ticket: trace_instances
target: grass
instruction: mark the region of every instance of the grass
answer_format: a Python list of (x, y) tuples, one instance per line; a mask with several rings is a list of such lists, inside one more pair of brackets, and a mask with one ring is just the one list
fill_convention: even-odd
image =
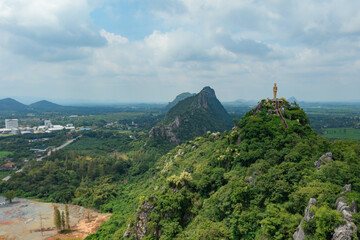
[(328, 128), (324, 131), (326, 131), (326, 134), (322, 135), (328, 138), (335, 139), (347, 139), (360, 140), (360, 129), (348, 128)]
[(13, 154), (13, 152), (5, 151), (0, 151), (0, 158), (4, 158), (9, 156)]
[(4, 137), (11, 136), (14, 134), (1, 134), (0, 137)]

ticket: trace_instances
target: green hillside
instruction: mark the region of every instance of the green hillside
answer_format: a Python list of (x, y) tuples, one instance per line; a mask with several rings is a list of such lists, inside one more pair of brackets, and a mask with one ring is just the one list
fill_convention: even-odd
[(23, 111), (27, 111), (28, 106), (17, 101), (11, 98), (0, 99), (0, 111), (9, 111), (14, 112), (19, 111), (19, 112)]
[[(235, 129), (221, 133), (207, 133), (175, 147), (169, 143), (148, 137), (143, 133), (136, 135), (136, 140), (130, 141), (126, 134), (115, 134), (100, 131), (84, 134), (83, 138), (88, 142), (101, 138), (101, 146), (96, 153), (58, 152), (53, 155), (45, 162), (37, 162), (33, 167), (15, 175), (8, 181), (0, 184), (0, 193), (14, 188), (18, 196), (41, 198), (48, 201), (65, 202), (96, 208), (104, 212), (113, 212), (112, 218), (86, 239), (262, 239), (293, 239), (293, 234), (300, 228), (309, 239), (342, 239), (334, 237), (334, 230), (344, 226), (350, 226), (350, 239), (357, 239), (355, 228), (360, 229), (360, 214), (356, 212), (356, 205), (360, 203), (360, 144), (356, 141), (347, 140), (331, 142), (326, 138), (317, 135), (309, 126), (309, 120), (302, 109), (283, 100), (279, 107), (287, 123), (287, 128), (276, 113), (273, 102), (269, 100), (262, 100), (257, 107), (248, 112), (236, 125)], [(340, 203), (350, 215), (345, 219), (342, 212), (336, 210), (335, 205)], [(120, 153), (115, 156), (105, 154), (115, 149)], [(308, 205), (307, 218), (303, 216)], [(317, 203), (310, 207), (309, 202)], [(178, 111), (187, 111), (179, 107)]]
[(231, 129), (233, 122), (228, 114), (222, 105), (216, 97), (214, 90), (209, 87), (206, 87), (197, 94), (180, 101), (168, 111), (163, 121), (160, 122), (157, 127), (155, 127), (150, 131), (150, 135), (155, 138), (160, 137), (168, 140), (171, 142), (180, 143), (184, 141), (189, 140), (202, 135), (209, 131), (222, 131)]
[(197, 94), (187, 92), (183, 92), (185, 93), (182, 93), (176, 96), (176, 97), (171, 103), (170, 101), (168, 105), (167, 105), (165, 109), (168, 110), (169, 110), (173, 107), (179, 102), (189, 97), (196, 95)]
[[(156, 165), (156, 172), (146, 194), (141, 194), (139, 207), (120, 229), (119, 236), (124, 234), (130, 239), (292, 239), (304, 214), (305, 209), (311, 197), (317, 200), (316, 206), (310, 209), (315, 216), (314, 220), (302, 224), (310, 239), (331, 239), (335, 228), (344, 223), (341, 214), (334, 209), (335, 200), (341, 195), (344, 185), (352, 184), (352, 191), (345, 194), (346, 202), (350, 205), (352, 201), (360, 202), (360, 190), (359, 179), (360, 173), (359, 162), (360, 146), (358, 142), (342, 141), (332, 143), (313, 132), (307, 124), (308, 120), (303, 111), (296, 106), (291, 106), (285, 102), (283, 106), (289, 127), (285, 129), (283, 124), (277, 115), (271, 114), (274, 109), (271, 103), (263, 101), (260, 108), (252, 110), (238, 123), (237, 128), (228, 133), (218, 134), (209, 134), (183, 144), (161, 158)], [(87, 239), (113, 239), (111, 229), (115, 230), (116, 223), (110, 221), (96, 234)], [(325, 153), (329, 151), (333, 153), (334, 160), (316, 170), (313, 163)], [(353, 222), (359, 226), (360, 215), (353, 212)]]

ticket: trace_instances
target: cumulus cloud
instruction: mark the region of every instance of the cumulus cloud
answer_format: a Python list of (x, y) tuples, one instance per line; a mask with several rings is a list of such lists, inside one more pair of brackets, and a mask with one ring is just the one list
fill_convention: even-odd
[(101, 47), (106, 44), (106, 40), (99, 32), (99, 28), (93, 24), (89, 15), (89, 5), (85, 0), (71, 1), (67, 0), (57, 1), (49, 0), (51, 1), (37, 0), (30, 1), (22, 0), (5, 0), (0, 3), (0, 32), (7, 36), (3, 41), (6, 47), (10, 49), (15, 53), (24, 55), (31, 58), (46, 60), (63, 60), (81, 58), (90, 53), (83, 48), (88, 47)]
[[(205, 85), (210, 85), (215, 88), (219, 97), (224, 100), (232, 100), (238, 98), (257, 99), (271, 95), (271, 86), (274, 81), (278, 82), (285, 96), (295, 95), (298, 99), (321, 100), (349, 98), (360, 85), (357, 79), (360, 71), (360, 19), (357, 9), (360, 8), (360, 3), (349, 0), (310, 1), (278, 0), (230, 0), (226, 1), (216, 0), (133, 0), (124, 5), (116, 1), (86, 0), (69, 1), (37, 0), (2, 0), (0, 5), (0, 69), (3, 74), (1, 82), (15, 93), (14, 82), (21, 82), (24, 90), (17, 88), (18, 93), (32, 87), (34, 94), (45, 94), (36, 90), (41, 84), (50, 82), (55, 88), (61, 90), (58, 97), (67, 97), (76, 94), (83, 98), (88, 97), (118, 101), (169, 101), (175, 95), (183, 91), (198, 91)], [(116, 9), (127, 7), (132, 4), (134, 8), (142, 5), (137, 14), (150, 18), (148, 22), (154, 22), (153, 31), (142, 38), (135, 39), (115, 31), (116, 19), (108, 26), (91, 18), (91, 13), (97, 8), (111, 8), (115, 4), (120, 4)], [(136, 27), (122, 22), (121, 26), (131, 28)], [(77, 93), (78, 88), (82, 89), (81, 93)], [(113, 10), (112, 14), (121, 14)], [(135, 25), (136, 21), (129, 21)]]

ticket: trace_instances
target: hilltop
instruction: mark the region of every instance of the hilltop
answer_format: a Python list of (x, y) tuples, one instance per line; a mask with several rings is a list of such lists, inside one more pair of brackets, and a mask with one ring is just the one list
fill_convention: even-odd
[(21, 103), (11, 98), (0, 99), (0, 111), (23, 111), (27, 110), (27, 105)]
[(186, 98), (180, 101), (168, 111), (164, 119), (155, 127), (150, 132), (150, 136), (154, 138), (159, 137), (178, 144), (184, 141), (192, 139), (197, 136), (200, 136), (204, 134), (208, 131), (223, 131), (231, 128), (233, 125), (231, 118), (217, 98), (213, 89), (209, 87), (204, 87), (198, 94)]
[[(296, 103), (290, 103), (284, 99), (279, 99), (279, 111), (275, 109), (275, 102), (269, 99), (263, 99), (229, 130), (222, 132), (207, 132), (171, 148), (163, 142), (152, 144), (146, 132), (142, 131), (131, 139), (127, 133), (104, 131), (88, 131), (66, 151), (58, 151), (42, 162), (36, 162), (22, 172), (13, 175), (9, 181), (0, 184), (0, 193), (14, 188), (19, 195), (40, 198), (47, 201), (72, 203), (113, 213), (111, 219), (87, 239), (265, 239), (341, 239), (357, 239), (357, 230), (360, 226), (360, 215), (357, 211), (357, 206), (360, 202), (360, 143), (356, 141), (340, 141), (332, 142), (320, 136), (310, 128), (308, 116)], [(166, 127), (177, 119), (181, 126), (183, 116), (195, 116), (199, 112), (223, 113), (212, 88), (204, 88), (200, 93), (181, 101), (169, 111), (161, 123)], [(198, 118), (197, 127), (206, 124), (207, 119)], [(91, 149), (90, 144), (97, 147), (90, 152), (83, 151)], [(192, 128), (177, 128), (187, 131)], [(194, 118), (184, 118), (190, 122)], [(283, 118), (278, 116), (280, 110)]]
[(41, 100), (41, 101), (36, 102), (29, 105), (29, 107), (34, 108), (32, 109), (43, 110), (51, 110), (62, 109), (65, 107), (60, 105), (59, 105), (49, 101), (45, 100)]
[(169, 102), (165, 109), (168, 110), (175, 106), (177, 103), (189, 97), (191, 97), (197, 94), (193, 93), (185, 92), (183, 93), (182, 93), (176, 96), (176, 98), (171, 102)]
[[(288, 126), (286, 129), (275, 110), (272, 100), (262, 100), (257, 107), (248, 112), (230, 133), (211, 133), (180, 145), (165, 155), (157, 162), (155, 174), (139, 205), (137, 211), (114, 233), (126, 239), (279, 239), (306, 239), (341, 239), (345, 236), (357, 236), (356, 226), (360, 227), (360, 217), (355, 206), (360, 203), (359, 171), (360, 159), (359, 154), (360, 144), (356, 142), (340, 142), (332, 143), (316, 134), (308, 125), (309, 121), (302, 109), (283, 100), (280, 106)], [(99, 239), (108, 237), (116, 223), (111, 221), (88, 239)], [(348, 213), (343, 213), (342, 206), (346, 207)]]

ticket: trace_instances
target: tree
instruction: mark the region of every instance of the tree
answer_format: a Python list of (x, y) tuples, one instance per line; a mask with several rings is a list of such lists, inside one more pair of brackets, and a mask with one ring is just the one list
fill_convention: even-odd
[(54, 223), (56, 227), (58, 232), (61, 230), (61, 217), (60, 212), (57, 206), (54, 206)]
[(14, 199), (16, 195), (14, 191), (13, 190), (9, 190), (11, 191), (7, 191), (5, 194), (5, 197), (7, 201), (9, 201), (11, 204), (13, 199)]
[(69, 230), (70, 230), (70, 218), (68, 205), (66, 203), (65, 208), (65, 214), (66, 220), (65, 218), (66, 222), (65, 220), (66, 225), (66, 229)]
[(66, 227), (65, 220), (66, 222), (65, 218), (65, 214), (64, 211), (62, 211), (61, 218), (61, 224), (62, 230), (65, 230), (65, 225)]

